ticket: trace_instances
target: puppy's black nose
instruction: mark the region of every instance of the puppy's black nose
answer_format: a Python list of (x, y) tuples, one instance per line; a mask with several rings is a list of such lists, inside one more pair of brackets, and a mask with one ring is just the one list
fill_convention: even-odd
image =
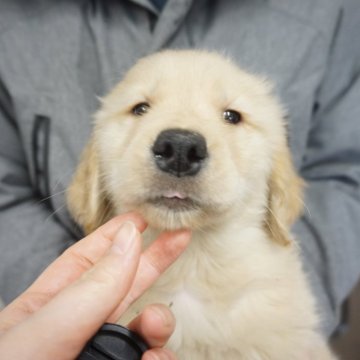
[(156, 164), (162, 171), (169, 173), (178, 177), (191, 176), (196, 175), (200, 170), (206, 157), (208, 156), (205, 138), (201, 134), (194, 132), (181, 129), (169, 129), (161, 132), (158, 136), (152, 148)]

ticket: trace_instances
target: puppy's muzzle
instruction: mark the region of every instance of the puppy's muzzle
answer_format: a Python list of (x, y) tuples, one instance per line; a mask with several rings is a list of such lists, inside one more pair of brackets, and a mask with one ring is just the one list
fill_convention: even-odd
[(194, 176), (201, 170), (208, 155), (207, 147), (205, 138), (199, 133), (181, 129), (169, 129), (161, 132), (158, 136), (153, 145), (152, 150), (157, 167), (162, 171), (178, 177), (190, 176)]

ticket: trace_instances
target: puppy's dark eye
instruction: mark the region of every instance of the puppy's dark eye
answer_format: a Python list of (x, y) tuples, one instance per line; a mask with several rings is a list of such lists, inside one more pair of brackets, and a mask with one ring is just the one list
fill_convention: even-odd
[(150, 105), (148, 103), (144, 102), (143, 102), (136, 105), (132, 108), (132, 113), (135, 115), (140, 116), (148, 112)]
[(224, 111), (223, 116), (226, 121), (232, 124), (238, 124), (242, 119), (242, 115), (238, 112), (237, 111), (228, 109)]

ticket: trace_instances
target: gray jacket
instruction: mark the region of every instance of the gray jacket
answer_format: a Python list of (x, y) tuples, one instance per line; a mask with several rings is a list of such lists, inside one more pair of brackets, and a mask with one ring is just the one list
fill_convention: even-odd
[(0, 293), (7, 303), (28, 286), (46, 265), (81, 235), (70, 219), (65, 207), (64, 193), (92, 127), (92, 114), (99, 105), (97, 96), (105, 95), (139, 57), (163, 48), (200, 48), (213, 49), (229, 55), (247, 70), (265, 75), (275, 83), (277, 92), (289, 112), (289, 139), (296, 165), (308, 184), (306, 191), (306, 213), (294, 228), (303, 250), (304, 262), (324, 316), (324, 329), (329, 335), (337, 322), (339, 306), (360, 276), (360, 192), (360, 78), (359, 11), (358, 0), (347, 0), (345, 5), (336, 0), (221, 0), (169, 0), (161, 13), (149, 0), (0, 0)]

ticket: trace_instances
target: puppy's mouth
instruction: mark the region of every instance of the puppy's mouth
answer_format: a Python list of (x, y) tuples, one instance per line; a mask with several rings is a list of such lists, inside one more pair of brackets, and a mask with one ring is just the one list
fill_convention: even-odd
[(182, 193), (175, 191), (168, 191), (163, 194), (155, 197), (150, 198), (148, 201), (151, 205), (163, 208), (172, 211), (177, 212), (181, 212), (194, 210), (199, 208), (199, 203), (192, 198)]

